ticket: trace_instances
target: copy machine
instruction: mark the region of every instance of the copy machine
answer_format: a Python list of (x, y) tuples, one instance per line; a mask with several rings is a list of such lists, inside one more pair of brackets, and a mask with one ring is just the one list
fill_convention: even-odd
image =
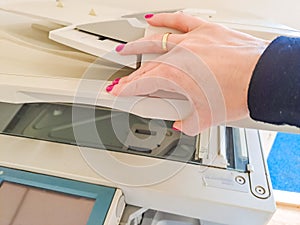
[[(158, 4), (132, 1), (121, 2), (113, 1), (82, 1), (24, 0), (20, 1), (2, 1), (0, 16), (0, 134), (0, 224), (129, 224), (139, 225), (186, 224), (216, 225), (267, 224), (275, 210), (274, 198), (266, 164), (263, 156), (259, 133), (255, 128), (274, 128), (249, 120), (211, 128), (194, 137), (188, 136), (172, 129), (172, 121), (186, 117), (192, 110), (187, 100), (178, 96), (166, 96), (162, 98), (147, 96), (116, 98), (105, 92), (105, 88), (114, 78), (128, 75), (138, 67), (140, 58), (134, 56), (122, 58), (113, 51), (117, 44), (127, 41), (128, 33), (141, 37), (146, 32), (162, 32), (148, 29), (142, 16), (148, 12), (181, 11), (265, 38), (271, 39), (278, 35), (299, 35), (296, 29), (262, 20), (262, 13), (247, 9), (238, 10), (220, 7), (217, 2), (207, 3), (189, 1), (185, 3), (164, 1)], [(126, 26), (131, 32), (115, 32)], [(282, 127), (293, 131), (300, 132), (296, 128)]]

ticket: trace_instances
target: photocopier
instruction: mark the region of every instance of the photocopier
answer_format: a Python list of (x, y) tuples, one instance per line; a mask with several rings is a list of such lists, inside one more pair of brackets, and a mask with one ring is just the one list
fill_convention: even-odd
[(105, 91), (105, 87), (118, 77), (124, 77), (135, 71), (148, 56), (120, 56), (114, 50), (117, 45), (140, 38), (155, 32), (164, 32), (168, 29), (156, 29), (147, 25), (143, 15), (148, 13), (171, 12), (182, 12), (269, 40), (281, 35), (299, 36), (300, 25), (297, 21), (298, 12), (291, 4), (283, 5), (278, 1), (260, 1), (242, 2), (235, 0), (221, 1), (176, 1), (164, 0), (158, 1), (74, 0), (0, 0), (0, 202), (0, 225), (92, 225), (96, 224), (115, 225), (240, 225), (267, 224), (275, 210), (274, 196), (262, 148), (259, 129), (287, 130), (299, 133), (299, 129), (286, 126), (272, 126), (246, 119), (210, 128), (195, 136), (188, 136), (171, 128), (173, 121), (184, 118), (191, 113), (192, 107), (187, 99), (177, 96), (147, 96), (115, 97)]

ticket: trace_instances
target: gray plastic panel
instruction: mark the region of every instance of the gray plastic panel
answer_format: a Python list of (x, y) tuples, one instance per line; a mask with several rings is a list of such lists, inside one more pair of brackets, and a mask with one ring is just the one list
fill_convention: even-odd
[[(172, 129), (172, 121), (152, 120), (143, 118), (130, 114), (105, 108), (97, 108), (79, 105), (47, 104), (42, 103), (38, 104), (25, 104), (22, 107), (10, 122), (3, 132), (8, 134), (56, 142), (102, 149), (159, 157), (167, 157), (171, 159), (182, 161), (189, 161), (193, 155), (196, 147), (196, 137), (190, 137)], [(171, 154), (176, 146), (176, 154)], [(76, 118), (74, 118), (73, 111), (76, 111)], [(178, 148), (183, 149), (178, 152)], [(73, 132), (76, 128), (76, 134)], [(89, 117), (94, 114), (93, 118)]]

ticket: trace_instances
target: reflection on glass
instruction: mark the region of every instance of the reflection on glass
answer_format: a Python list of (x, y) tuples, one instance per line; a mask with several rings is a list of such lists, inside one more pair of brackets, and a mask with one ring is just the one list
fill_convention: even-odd
[(3, 182), (0, 187), (0, 210), (1, 214), (0, 219), (0, 225), (16, 225), (20, 224), (25, 225), (34, 225), (49, 224), (53, 225), (65, 223), (63, 224), (82, 225), (87, 224), (91, 212), (94, 205), (95, 200), (82, 197), (74, 196), (61, 193), (32, 187), (8, 182)]

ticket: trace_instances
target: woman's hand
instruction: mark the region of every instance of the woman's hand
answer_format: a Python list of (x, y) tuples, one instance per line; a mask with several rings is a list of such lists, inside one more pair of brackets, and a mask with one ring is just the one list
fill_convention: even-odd
[(173, 28), (183, 33), (181, 34), (169, 34), (167, 42), (167, 47), (168, 51), (162, 50), (162, 42), (163, 34), (158, 34), (148, 37), (123, 45), (118, 46), (116, 50), (122, 55), (158, 53), (162, 55), (152, 61), (146, 62), (137, 70), (130, 75), (117, 81), (110, 91), (114, 96), (148, 95), (160, 91), (175, 92), (185, 96), (189, 100), (192, 105), (194, 110), (188, 117), (174, 123), (173, 127), (189, 135), (194, 135), (211, 126), (216, 125), (243, 118), (248, 115), (247, 96), (249, 83), (256, 64), (259, 58), (269, 43), (268, 41), (257, 38), (247, 34), (232, 30), (220, 25), (204, 21), (194, 17), (180, 13), (175, 13), (171, 14), (165, 13), (164, 14), (146, 15), (147, 22), (152, 26)]

